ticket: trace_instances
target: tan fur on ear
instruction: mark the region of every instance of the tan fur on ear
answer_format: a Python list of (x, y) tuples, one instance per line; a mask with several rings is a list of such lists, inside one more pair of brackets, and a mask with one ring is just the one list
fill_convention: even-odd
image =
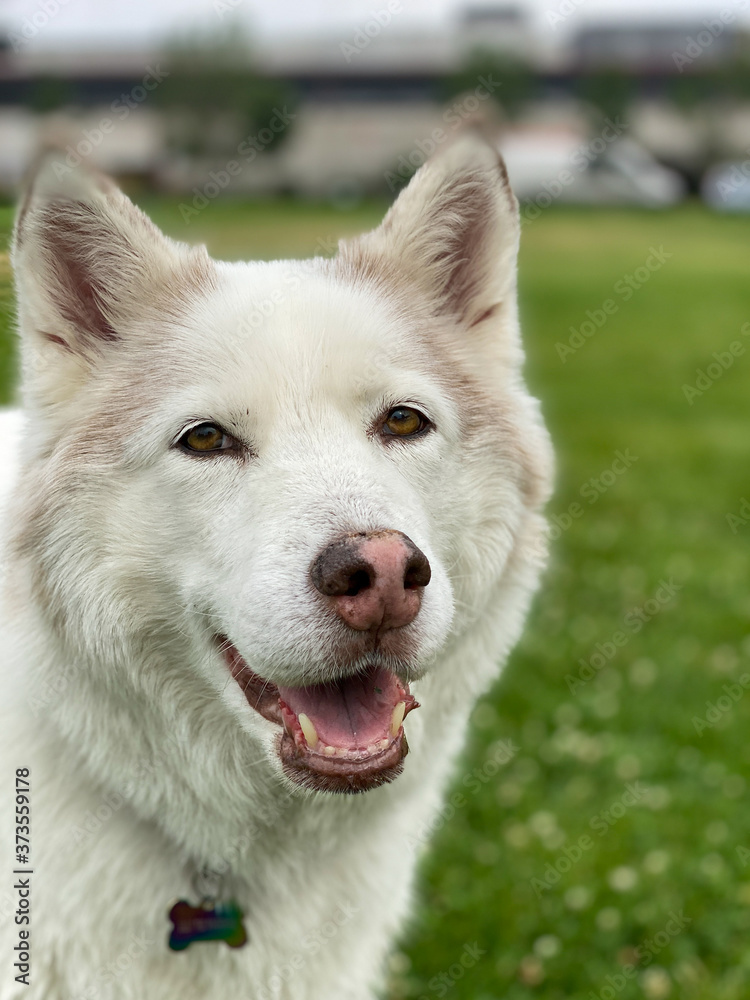
[(109, 179), (86, 169), (69, 167), (58, 152), (50, 152), (41, 158), (32, 176), (17, 219), (12, 252), (22, 337), (44, 341), (51, 350), (65, 349), (87, 363), (93, 363), (102, 351), (128, 334), (150, 312), (173, 311), (189, 290), (200, 290), (213, 284), (212, 266), (203, 248), (196, 250), (169, 240)]
[(341, 260), (356, 269), (391, 274), (423, 291), (432, 303), (436, 314), (452, 316), (467, 327), (481, 323), (515, 294), (515, 263), (520, 229), (517, 202), (510, 189), (507, 173), (499, 153), (475, 131), (466, 133), (424, 165), (395, 202), (379, 228), (356, 241), (341, 243)]

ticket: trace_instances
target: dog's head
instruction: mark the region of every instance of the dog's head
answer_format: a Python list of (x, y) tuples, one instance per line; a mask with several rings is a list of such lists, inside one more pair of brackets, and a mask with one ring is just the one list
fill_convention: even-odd
[(168, 239), (111, 183), (48, 155), (36, 172), (19, 215), (14, 251), (29, 428), (16, 550), (26, 562), (35, 606), (85, 678), (125, 693), (131, 702), (174, 712), (187, 692), (220, 706), (231, 727), (257, 738), (277, 771), (312, 789), (365, 790), (396, 776), (406, 750), (402, 720), (415, 703), (408, 684), (433, 668), (447, 642), (491, 610), (508, 564), (541, 528), (537, 511), (547, 491), (548, 453), (544, 428), (521, 380), (515, 285), (518, 215), (502, 164), (492, 147), (467, 135), (421, 169), (374, 232), (341, 246), (336, 259), (228, 265)]

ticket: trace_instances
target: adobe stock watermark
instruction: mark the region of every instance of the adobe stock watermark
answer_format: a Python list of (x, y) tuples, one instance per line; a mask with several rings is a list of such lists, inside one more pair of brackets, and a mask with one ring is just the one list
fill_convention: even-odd
[(631, 638), (640, 632), (643, 627), (672, 602), (675, 596), (682, 588), (684, 584), (676, 583), (671, 576), (668, 580), (662, 579), (653, 596), (645, 601), (643, 605), (632, 609), (624, 616), (621, 629), (615, 631), (607, 641), (597, 643), (587, 659), (582, 657), (577, 661), (580, 665), (577, 675), (567, 674), (564, 679), (571, 693), (575, 695), (584, 686), (605, 666), (614, 658), (619, 649), (627, 645)]
[(628, 809), (640, 804), (642, 800), (649, 790), (639, 780), (632, 783), (625, 783), (625, 792), (612, 802), (607, 809), (602, 810), (589, 820), (589, 825), (592, 830), (602, 837), (625, 816)]
[(69, 667), (57, 671), (44, 685), (40, 685), (37, 692), (32, 691), (31, 695), (27, 698), (27, 705), (36, 719), (52, 704), (58, 700), (60, 695), (64, 693), (72, 679), (72, 671)]
[(138, 762), (131, 777), (123, 783), (121, 787), (112, 789), (105, 793), (95, 810), (87, 810), (78, 823), (71, 828), (70, 836), (78, 848), (91, 841), (118, 811), (133, 798), (140, 783), (146, 778), (161, 768), (173, 752), (181, 750), (184, 744), (183, 738), (171, 733), (168, 738), (155, 754)]
[(443, 112), (442, 121), (449, 127), (447, 132), (443, 127), (433, 129), (429, 136), (415, 141), (415, 148), (407, 155), (401, 154), (397, 161), (398, 167), (396, 171), (387, 170), (383, 176), (391, 192), (398, 190), (411, 176), (415, 170), (422, 166), (441, 144), (448, 140), (450, 134), (477, 111), (483, 102), (489, 99), (496, 89), (502, 85), (500, 81), (495, 81), (491, 75), (477, 77), (478, 83), (473, 92), (455, 102)]
[[(530, 883), (538, 899), (542, 898), (543, 892), (552, 890), (583, 856), (595, 846), (595, 840), (589, 833), (581, 835), (575, 842), (567, 844), (553, 862), (547, 863), (542, 876), (531, 878)], [(606, 808), (591, 817), (588, 824), (591, 830), (602, 838), (627, 814), (628, 810), (641, 803), (648, 790), (640, 781), (624, 784), (625, 791)]]
[(96, 1000), (102, 993), (103, 987), (111, 987), (115, 982), (129, 971), (133, 964), (147, 952), (156, 942), (144, 935), (133, 936), (129, 943), (116, 958), (101, 967), (95, 972), (90, 986), (83, 990), (65, 999), (68, 1000)]
[[(630, 449), (626, 448), (624, 452), (620, 450), (616, 451), (614, 460), (608, 468), (602, 471), (596, 476), (590, 477), (579, 489), (579, 495), (588, 502), (589, 506), (594, 505), (638, 460), (638, 456), (632, 454)], [(549, 519), (549, 538), (554, 541), (558, 539), (564, 531), (568, 530), (576, 520), (584, 515), (586, 508), (577, 501), (573, 501), (563, 513), (552, 515)]]
[[(326, 913), (327, 919), (321, 921), (315, 930), (304, 936), (299, 943), (299, 948), (283, 966), (276, 967), (264, 985), (256, 985), (253, 994), (253, 1000), (276, 1000), (290, 989), (289, 984), (305, 966), (311, 957), (316, 955), (360, 912), (358, 907), (348, 901), (338, 903), (335, 909)], [(295, 990), (291, 988), (291, 995)]]
[(628, 123), (620, 121), (618, 116), (613, 122), (608, 116), (600, 135), (576, 148), (569, 158), (570, 167), (562, 168), (554, 178), (541, 184), (544, 190), (526, 202), (521, 213), (521, 224), (525, 225), (534, 221), (562, 194), (564, 189), (575, 182), (575, 171), (582, 174), (605, 150), (614, 141), (629, 127)]
[(17, 31), (12, 30), (8, 32), (7, 39), (15, 53), (19, 53), (32, 40), (36, 37), (59, 12), (61, 8), (68, 4), (70, 0), (41, 0), (34, 12), (24, 19)]
[(223, 20), (227, 13), (235, 11), (245, 0), (213, 0), (212, 6), (220, 21)]
[(557, 30), (557, 27), (565, 21), (577, 11), (587, 0), (561, 0), (556, 10), (548, 10), (546, 15), (548, 23), (553, 30)]
[(52, 165), (56, 177), (62, 178), (76, 168), (102, 144), (106, 136), (114, 131), (118, 124), (126, 120), (170, 74), (158, 64), (154, 67), (148, 66), (142, 80), (127, 93), (123, 93), (111, 103), (110, 108), (117, 120), (107, 117), (102, 118), (94, 129), (83, 129), (83, 137), (74, 145), (70, 144), (65, 148), (64, 162), (56, 161)]
[[(463, 776), (462, 786), (468, 790), (470, 795), (476, 795), (521, 749), (510, 740), (500, 740), (494, 750), (481, 767), (475, 768)], [(452, 819), (458, 811), (466, 807), (469, 798), (461, 792), (457, 790), (442, 804), (435, 814), (407, 836), (406, 840), (409, 846), (413, 848), (431, 840), (436, 832)]]
[[(283, 287), (277, 288), (265, 298), (254, 300), (252, 309), (244, 314), (241, 321), (234, 328), (238, 335), (246, 335), (255, 331), (267, 321), (275, 312), (278, 307), (289, 301), (291, 293), (299, 288), (307, 271), (315, 276), (317, 272), (314, 258), (295, 262), (295, 269), (286, 271), (281, 276), (281, 283)], [(337, 243), (328, 237), (318, 237), (315, 248), (329, 255), (336, 251)]]
[(728, 28), (737, 21), (737, 12), (745, 12), (750, 5), (750, 0), (734, 0), (733, 4), (724, 8), (714, 17), (703, 21), (701, 29), (695, 36), (688, 36), (683, 51), (673, 51), (672, 58), (674, 63), (679, 72), (683, 73), (686, 67), (690, 67), (695, 60), (700, 58)]
[[(693, 405), (696, 398), (700, 398), (709, 389), (733, 366), (737, 358), (743, 356), (747, 346), (738, 340), (730, 342), (725, 351), (713, 352), (712, 356), (715, 360), (710, 363), (703, 369), (696, 369), (696, 378), (695, 385), (683, 384), (682, 391), (689, 405)], [(746, 322), (740, 327), (740, 332), (743, 337), (750, 337), (750, 322)]]
[(486, 952), (478, 946), (477, 942), (464, 944), (461, 954), (456, 962), (452, 964), (445, 970), (430, 979), (427, 984), (430, 994), (421, 994), (418, 1000), (432, 1000), (432, 997), (444, 998), (457, 982), (462, 979), (468, 969), (473, 968)]
[(390, 0), (385, 6), (378, 10), (371, 10), (367, 21), (354, 33), (351, 42), (341, 42), (339, 48), (347, 63), (351, 63), (352, 59), (370, 45), (373, 39), (378, 37), (386, 27), (390, 25), (394, 15), (403, 11), (402, 0)]
[(222, 169), (210, 171), (208, 180), (201, 186), (197, 186), (192, 189), (193, 197), (190, 203), (181, 202), (178, 207), (184, 222), (188, 224), (203, 211), (206, 206), (230, 186), (232, 179), (240, 175), (244, 169), (256, 159), (259, 152), (263, 152), (273, 141), (275, 136), (283, 132), (297, 116), (284, 105), (281, 109), (275, 108), (266, 126), (260, 129), (256, 135), (249, 135), (238, 144), (236, 152), (239, 159), (229, 159)]
[[(627, 963), (621, 966), (621, 972), (607, 975), (604, 981), (605, 985), (589, 992), (586, 1000), (612, 1000), (627, 987), (628, 983), (636, 979), (642, 969), (646, 968), (667, 946), (679, 934), (692, 922), (692, 918), (685, 916), (682, 908), (678, 913), (673, 910), (669, 912), (667, 921), (663, 930), (659, 931), (651, 938), (644, 939), (635, 949), (636, 963)], [(658, 995), (666, 996), (666, 993)]]
[(253, 300), (252, 309), (244, 314), (241, 321), (235, 328), (237, 335), (246, 335), (256, 330), (266, 322), (275, 312), (278, 307), (288, 300), (290, 293), (299, 287), (302, 281), (302, 276), (294, 271), (287, 271), (282, 276), (283, 288), (275, 288), (273, 292), (263, 299)]
[(750, 501), (743, 497), (737, 515), (729, 511), (725, 516), (729, 526), (733, 534), (737, 534), (740, 529), (750, 523)]
[(717, 698), (715, 702), (706, 702), (706, 711), (703, 717), (693, 716), (692, 722), (697, 734), (702, 737), (705, 730), (713, 728), (723, 717), (727, 715), (741, 699), (750, 686), (750, 673), (744, 673), (738, 678), (738, 682), (722, 685), (723, 694)]
[[(604, 327), (610, 317), (619, 311), (621, 303), (610, 297), (606, 299), (595, 309), (586, 311), (586, 318), (579, 327), (569, 326), (571, 335), (566, 342), (556, 342), (555, 348), (559, 358), (563, 364), (578, 351), (600, 330)], [(637, 267), (633, 272), (624, 275), (613, 285), (613, 292), (625, 303), (650, 280), (650, 276), (662, 268), (667, 261), (673, 257), (673, 252), (667, 252), (661, 244), (658, 249), (653, 246), (649, 248), (649, 255), (641, 266)]]

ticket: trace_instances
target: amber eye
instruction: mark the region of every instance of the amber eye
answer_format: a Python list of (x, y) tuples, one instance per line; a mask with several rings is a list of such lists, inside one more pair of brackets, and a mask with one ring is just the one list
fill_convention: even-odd
[(410, 407), (397, 407), (389, 412), (383, 427), (384, 433), (389, 436), (406, 437), (411, 437), (418, 434), (429, 426), (429, 422), (425, 416), (417, 410)]
[(234, 439), (229, 436), (217, 425), (207, 422), (196, 425), (185, 432), (178, 442), (187, 451), (203, 454), (222, 451), (232, 448), (235, 444)]

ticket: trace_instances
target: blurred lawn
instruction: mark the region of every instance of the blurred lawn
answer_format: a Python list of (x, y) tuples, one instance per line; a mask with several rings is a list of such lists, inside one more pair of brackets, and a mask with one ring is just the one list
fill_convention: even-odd
[[(559, 452), (559, 487), (549, 510), (560, 517), (578, 502), (580, 512), (556, 541), (550, 570), (525, 635), (501, 681), (477, 710), (469, 748), (456, 773), (460, 807), (440, 827), (424, 862), (420, 910), (392, 967), (390, 1000), (446, 996), (460, 1000), (599, 1000), (676, 997), (700, 1000), (742, 1000), (750, 995), (750, 810), (748, 796), (750, 694), (745, 693), (699, 734), (694, 723), (750, 668), (749, 520), (732, 531), (725, 517), (750, 497), (748, 403), (750, 341), (739, 329), (750, 320), (748, 220), (717, 217), (693, 206), (667, 213), (549, 210), (524, 228), (520, 283), (530, 385), (541, 400)], [(144, 205), (162, 227), (183, 240), (206, 241), (215, 256), (268, 258), (326, 252), (335, 237), (374, 225), (384, 206), (370, 204), (345, 213), (319, 206), (214, 204), (186, 227), (174, 202)], [(739, 339), (746, 352), (691, 406), (681, 388)], [(0, 392), (8, 400), (11, 347), (7, 257), (0, 258)], [(555, 349), (609, 298), (618, 309), (564, 364)], [(672, 254), (626, 302), (619, 282), (645, 264), (653, 248)], [(680, 589), (644, 620), (636, 635), (624, 628), (628, 613), (645, 605), (669, 579)], [(597, 643), (612, 657), (572, 693), (565, 679), (597, 654)], [(496, 774), (491, 759), (498, 740), (511, 740), (518, 749)], [(618, 450), (629, 456), (631, 467), (619, 475), (608, 474)], [(628, 637), (619, 649), (611, 640), (617, 631)]]

